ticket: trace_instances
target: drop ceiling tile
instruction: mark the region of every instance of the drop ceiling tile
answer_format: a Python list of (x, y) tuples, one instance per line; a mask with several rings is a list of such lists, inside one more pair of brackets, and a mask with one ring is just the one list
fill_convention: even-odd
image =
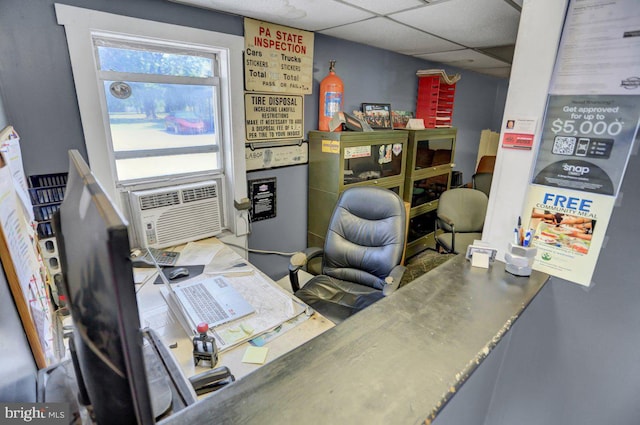
[(392, 0), (394, 1), (386, 0), (344, 0), (345, 3), (351, 4), (376, 13), (382, 15), (396, 12), (425, 5), (424, 1), (418, 0)]
[(452, 0), (434, 3), (418, 9), (391, 14), (391, 18), (398, 21), (468, 47), (502, 46), (515, 43), (520, 15), (516, 9), (503, 0)]
[(459, 50), (446, 52), (417, 55), (417, 57), (431, 61), (442, 63), (467, 69), (474, 69), (493, 68), (508, 67), (509, 64), (470, 49)]
[(386, 18), (379, 17), (322, 31), (320, 33), (340, 38), (410, 55), (445, 51), (460, 48), (460, 46), (397, 23)]
[(170, 0), (176, 2), (226, 12), (278, 24), (309, 31), (314, 31), (358, 21), (375, 16), (374, 14), (338, 1), (330, 0), (315, 1), (311, 0)]

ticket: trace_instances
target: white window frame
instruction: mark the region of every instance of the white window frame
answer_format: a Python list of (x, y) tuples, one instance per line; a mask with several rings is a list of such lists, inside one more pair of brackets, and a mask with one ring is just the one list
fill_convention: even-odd
[[(226, 56), (217, 48), (205, 48), (198, 46), (179, 44), (174, 42), (170, 43), (147, 39), (137, 36), (135, 39), (129, 36), (111, 34), (93, 31), (92, 36), (94, 47), (94, 58), (97, 64), (99, 59), (96, 45), (109, 44), (111, 48), (115, 46), (127, 49), (150, 49), (161, 52), (207, 57), (214, 62), (215, 74), (209, 77), (193, 77), (152, 74), (140, 74), (115, 71), (96, 70), (96, 75), (99, 81), (103, 83), (107, 80), (119, 81), (148, 82), (176, 84), (187, 84), (209, 86), (215, 87), (216, 100), (219, 100), (220, 87), (219, 68), (221, 62), (218, 56)], [(137, 158), (144, 154), (151, 154), (155, 156), (161, 156), (163, 150), (169, 154), (192, 153), (201, 153), (216, 151), (223, 155), (224, 147), (221, 141), (221, 131), (217, 131), (210, 137), (215, 138), (215, 145), (210, 145), (203, 147), (151, 149), (131, 151), (124, 151), (114, 152), (113, 143), (108, 131), (106, 138), (111, 160), (115, 163), (118, 159)], [(156, 182), (164, 180), (179, 178), (179, 175), (149, 177), (123, 181), (116, 173), (113, 177), (117, 179), (116, 187), (134, 190), (137, 186), (136, 181), (143, 186), (145, 181)], [(188, 170), (184, 174), (191, 176), (210, 174), (215, 177), (220, 173), (224, 174), (224, 169), (220, 169), (216, 169), (198, 173)], [(221, 108), (219, 102), (215, 102), (214, 113), (213, 117), (216, 130), (220, 125)], [(104, 91), (100, 91), (100, 98), (103, 117), (108, 120), (107, 102)], [(108, 121), (105, 127), (109, 130), (110, 125)], [(219, 161), (222, 166), (224, 162), (223, 157)]]
[(225, 227), (235, 235), (222, 235), (221, 240), (246, 247), (246, 235), (249, 231), (248, 212), (234, 209), (234, 200), (240, 200), (247, 197), (244, 142), (243, 69), (242, 57), (244, 46), (244, 37), (176, 25), (123, 16), (55, 3), (58, 24), (64, 25), (69, 51), (89, 162), (93, 171), (109, 195), (124, 211), (120, 194), (124, 189), (116, 187), (114, 164), (108, 147), (107, 134), (109, 124), (102, 112), (100, 101), (102, 88), (96, 74), (97, 70), (95, 61), (92, 34), (96, 32), (136, 36), (162, 41), (194, 44), (216, 49), (220, 59), (220, 77), (221, 148), (223, 152), (224, 171), (223, 184)]

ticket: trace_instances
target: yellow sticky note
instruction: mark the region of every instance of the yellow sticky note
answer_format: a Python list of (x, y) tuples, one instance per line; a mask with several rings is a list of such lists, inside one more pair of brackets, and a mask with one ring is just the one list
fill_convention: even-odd
[(242, 359), (242, 363), (264, 364), (268, 351), (268, 347), (259, 347), (249, 346), (246, 350)]
[(240, 325), (241, 330), (247, 335), (248, 335), (252, 334), (254, 330), (250, 325), (244, 323)]

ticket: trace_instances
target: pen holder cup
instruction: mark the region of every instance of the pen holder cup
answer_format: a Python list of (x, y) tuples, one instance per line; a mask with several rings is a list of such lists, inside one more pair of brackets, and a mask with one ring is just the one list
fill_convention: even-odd
[(505, 254), (505, 261), (506, 263), (505, 270), (510, 273), (517, 276), (530, 276), (532, 271), (532, 267), (537, 251), (537, 247), (525, 247), (508, 243), (508, 250)]

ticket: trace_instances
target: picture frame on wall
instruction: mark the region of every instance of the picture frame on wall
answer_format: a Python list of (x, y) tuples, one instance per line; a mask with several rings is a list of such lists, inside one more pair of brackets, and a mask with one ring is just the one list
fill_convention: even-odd
[(391, 115), (391, 105), (387, 103), (362, 103), (362, 111), (366, 122), (370, 125), (372, 129), (393, 129)]

